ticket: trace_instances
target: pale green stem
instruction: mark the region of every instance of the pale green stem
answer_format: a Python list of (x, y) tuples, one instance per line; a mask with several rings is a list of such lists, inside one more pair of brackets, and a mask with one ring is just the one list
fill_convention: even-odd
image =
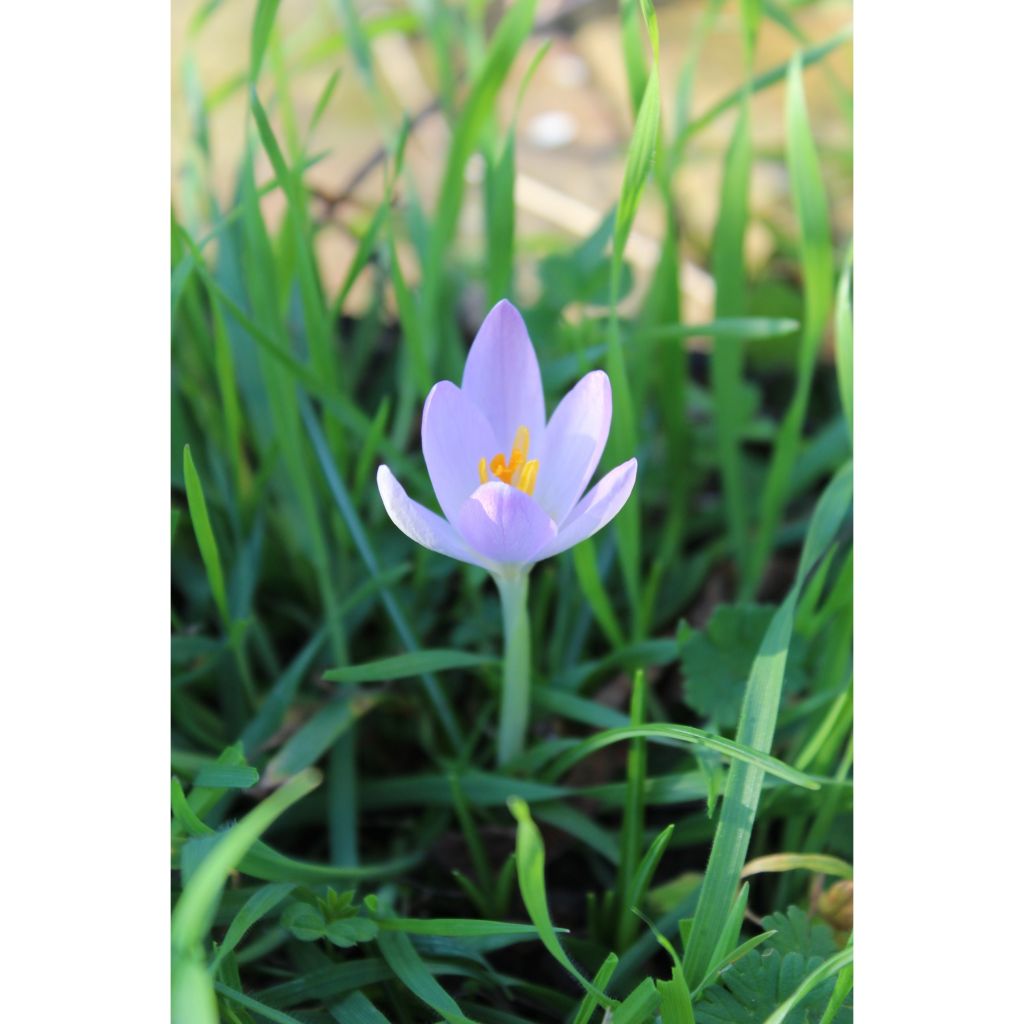
[(522, 752), (529, 720), (530, 686), (530, 633), (527, 609), (528, 571), (524, 569), (495, 577), (501, 599), (505, 641), (503, 675), (498, 741), (498, 766), (506, 764)]

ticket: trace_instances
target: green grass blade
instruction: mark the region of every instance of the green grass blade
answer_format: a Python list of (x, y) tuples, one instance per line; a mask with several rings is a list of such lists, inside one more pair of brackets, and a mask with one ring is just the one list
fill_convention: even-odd
[(759, 771), (770, 774), (799, 787), (814, 790), (820, 788), (819, 783), (754, 746), (726, 739), (693, 727), (666, 723), (659, 723), (642, 726), (630, 726), (608, 730), (582, 740), (555, 761), (547, 772), (551, 778), (558, 778), (574, 764), (600, 749), (615, 743), (640, 738), (671, 744), (678, 743), (697, 745), (727, 756), (738, 762), (755, 766)]
[(482, 64), (471, 86), (467, 100), (459, 115), (452, 137), (430, 239), (428, 256), (423, 269), (424, 322), (427, 330), (428, 356), (433, 367), (443, 330), (443, 284), (446, 259), (456, 227), (465, 187), (465, 168), (492, 116), (498, 93), (533, 23), (536, 0), (518, 0), (504, 16), (495, 31)]
[[(301, 404), (302, 417), (307, 429), (330, 492), (351, 534), (357, 550), (370, 573), (376, 577), (382, 575), (380, 565), (359, 518), (352, 500), (337, 471), (323, 433), (308, 401), (303, 400)], [(428, 697), (454, 749), (461, 748), (461, 734), (450, 705), (435, 676), (429, 673), (424, 675), (423, 680)], [(417, 652), (420, 648), (406, 617), (389, 589), (381, 588), (381, 598), (400, 638), (411, 652)]]
[(835, 357), (840, 396), (851, 442), (853, 435), (853, 320), (852, 297), (853, 251), (851, 246), (846, 257), (837, 290), (834, 327), (835, 337)]
[(254, 83), (258, 78), (279, 5), (281, 0), (259, 0), (253, 21), (250, 45), (249, 78)]
[(353, 665), (327, 670), (323, 676), (324, 680), (349, 684), (386, 681), (414, 677), (429, 673), (462, 668), (472, 668), (499, 664), (499, 660), (495, 657), (454, 650), (433, 649), (412, 652), (358, 665)]
[(545, 868), (545, 848), (540, 832), (531, 817), (527, 804), (516, 796), (509, 800), (510, 809), (517, 822), (516, 845), (516, 867), (521, 896), (530, 918), (537, 929), (542, 942), (556, 960), (601, 1006), (608, 1007), (611, 1003), (607, 996), (587, 979), (571, 961), (560, 943), (549, 913), (544, 874)]
[[(626, 796), (623, 807), (620, 841), (620, 868), (616, 890), (619, 901), (619, 917), (616, 935), (616, 949), (620, 952), (626, 949), (635, 937), (638, 922), (631, 909), (637, 905), (630, 888), (636, 878), (644, 827), (644, 790), (647, 773), (647, 747), (643, 737), (631, 741), (627, 757), (626, 782)], [(646, 713), (644, 672), (638, 669), (634, 674), (630, 711), (630, 723), (632, 727), (644, 727)]]
[(615, 1007), (611, 1016), (612, 1024), (649, 1024), (660, 1004), (660, 996), (652, 978), (647, 977), (634, 989), (620, 1005)]
[[(848, 463), (834, 478), (817, 503), (802, 551), (797, 577), (787, 597), (773, 617), (751, 669), (736, 734), (739, 741), (754, 749), (768, 751), (772, 745), (797, 602), (804, 582), (831, 543), (848, 512), (852, 498), (852, 468)], [(718, 825), (687, 949), (684, 972), (691, 987), (701, 982), (711, 965), (713, 954), (726, 924), (749, 844), (764, 776), (762, 768), (751, 763), (737, 762), (731, 766), (725, 787)]]
[(184, 448), (184, 479), (189, 513), (213, 598), (225, 628), (230, 629), (231, 621), (224, 575), (217, 540), (212, 528), (202, 483), (193, 461), (190, 446), (186, 444)]
[[(709, 126), (728, 110), (742, 102), (745, 96), (755, 94), (786, 79), (790, 63), (788, 61), (758, 75), (714, 104), (703, 114), (691, 121), (677, 142), (688, 141), (695, 135)], [(839, 47), (850, 41), (852, 37), (852, 27), (847, 27), (826, 41), (797, 54), (796, 59), (801, 59), (804, 67), (809, 67), (821, 61)]]
[(580, 588), (590, 607), (595, 619), (609, 641), (617, 648), (622, 647), (625, 643), (625, 636), (612, 606), (610, 598), (602, 580), (597, 560), (596, 545), (592, 538), (573, 547), (572, 552), (573, 562)]
[[(619, 464), (636, 455), (637, 441), (634, 402), (627, 373), (617, 309), (622, 281), (625, 247), (654, 158), (658, 141), (660, 106), (658, 67), (656, 61), (652, 67), (627, 153), (625, 170), (614, 222), (611, 269), (610, 300), (611, 313), (608, 325), (607, 370), (613, 392), (614, 410), (608, 444), (608, 456), (613, 463)], [(619, 545), (619, 555), (627, 590), (634, 613), (634, 626), (638, 625), (640, 594), (640, 507), (638, 499), (627, 504), (615, 519), (614, 527)]]
[(801, 435), (807, 411), (815, 363), (823, 337), (833, 296), (833, 259), (827, 195), (808, 117), (803, 85), (803, 67), (797, 55), (790, 64), (787, 79), (786, 125), (787, 160), (799, 228), (799, 244), (804, 296), (804, 314), (794, 393), (776, 438), (767, 479), (762, 495), (759, 527), (744, 589), (745, 596), (751, 596), (768, 560), (787, 497), (790, 480), (801, 444)]
[(381, 930), (376, 940), (381, 953), (388, 965), (403, 984), (420, 1000), (452, 1024), (464, 1024), (469, 1021), (457, 1003), (432, 975), (407, 935), (401, 932)]
[(851, 945), (831, 956), (806, 976), (792, 993), (769, 1017), (765, 1018), (763, 1024), (783, 1024), (789, 1014), (801, 1000), (821, 984), (849, 966), (853, 960), (853, 949)]
[[(739, 318), (746, 312), (745, 238), (748, 221), (748, 202), (753, 153), (748, 102), (742, 105), (726, 159), (719, 213), (712, 246), (712, 270), (716, 285), (716, 319)], [(711, 389), (713, 401), (715, 432), (730, 544), (737, 564), (742, 569), (747, 563), (747, 498), (745, 494), (741, 460), (741, 433), (744, 427), (743, 396), (743, 342), (735, 336), (724, 334), (716, 338), (711, 354)]]
[(272, 910), (296, 887), (291, 881), (266, 885), (256, 890), (235, 916), (217, 950), (216, 955), (211, 965), (211, 971), (215, 973), (220, 962), (235, 949), (251, 928), (268, 913)]
[(663, 1024), (695, 1024), (695, 1018), (689, 990), (684, 979), (682, 970), (678, 965), (673, 967), (670, 981), (657, 981), (657, 986), (661, 999), (661, 1012)]
[(217, 843), (196, 870), (174, 907), (171, 924), (172, 948), (177, 952), (188, 951), (202, 942), (228, 876), (271, 823), (289, 807), (313, 790), (321, 781), (321, 775), (313, 769), (300, 774), (257, 806), (220, 838)]

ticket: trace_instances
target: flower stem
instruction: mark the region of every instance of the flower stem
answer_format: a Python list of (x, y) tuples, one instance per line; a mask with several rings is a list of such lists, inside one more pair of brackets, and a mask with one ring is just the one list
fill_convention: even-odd
[(504, 765), (522, 752), (529, 719), (530, 685), (530, 634), (527, 610), (528, 573), (522, 571), (495, 578), (501, 599), (505, 639), (503, 678), (498, 740), (498, 766)]

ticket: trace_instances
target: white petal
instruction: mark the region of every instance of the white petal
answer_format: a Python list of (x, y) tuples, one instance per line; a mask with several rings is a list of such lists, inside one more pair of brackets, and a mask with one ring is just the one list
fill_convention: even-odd
[(429, 549), (459, 560), (487, 567), (486, 561), (471, 551), (452, 526), (444, 519), (408, 497), (405, 490), (386, 465), (380, 465), (377, 474), (377, 483), (384, 506), (395, 525), (412, 540)]
[(612, 397), (609, 379), (602, 370), (586, 374), (560, 402), (546, 428), (541, 450), (536, 453), (540, 461), (534, 495), (557, 524), (562, 522), (582, 495), (596, 468), (607, 442), (612, 412)]
[(541, 378), (536, 354), (521, 315), (509, 301), (503, 299), (490, 312), (481, 326), (467, 356), (462, 383), (463, 391), (488, 419), (498, 444), (489, 457), (499, 451), (510, 453), (516, 430), (523, 425), (530, 431), (532, 445), (538, 444), (544, 432), (545, 408)]
[(433, 386), (424, 406), (421, 434), (423, 452), (430, 478), (440, 505), (450, 523), (455, 523), (463, 502), (480, 486), (479, 462), (482, 457), (489, 462), (499, 449), (490, 425), (482, 413), (459, 387), (448, 381), (443, 381)]
[(480, 486), (463, 505), (457, 523), (459, 533), (472, 548), (486, 559), (503, 564), (529, 564), (536, 560), (536, 552), (556, 537), (556, 526), (538, 503), (529, 494), (502, 482), (493, 481)]
[(637, 465), (635, 458), (611, 470), (595, 485), (573, 510), (560, 527), (557, 535), (535, 556), (537, 561), (561, 552), (590, 537), (608, 523), (621, 509), (632, 492), (636, 476)]

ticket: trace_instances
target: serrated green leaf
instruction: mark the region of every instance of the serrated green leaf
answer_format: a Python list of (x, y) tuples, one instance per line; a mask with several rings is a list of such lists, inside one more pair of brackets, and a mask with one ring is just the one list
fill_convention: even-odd
[[(750, 669), (775, 610), (768, 606), (748, 604), (718, 605), (703, 632), (693, 632), (683, 642), (680, 649), (685, 678), (683, 688), (685, 701), (693, 709), (722, 728), (731, 729), (737, 724)], [(787, 660), (784, 686), (787, 692), (801, 692), (806, 684), (806, 673), (802, 665), (806, 648), (800, 637), (795, 637)]]

